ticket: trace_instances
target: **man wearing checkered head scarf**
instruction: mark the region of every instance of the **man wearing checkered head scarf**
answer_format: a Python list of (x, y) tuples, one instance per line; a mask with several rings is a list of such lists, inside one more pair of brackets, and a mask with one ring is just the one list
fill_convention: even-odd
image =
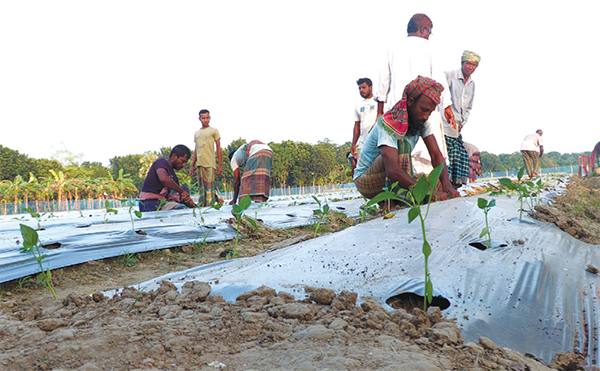
[[(423, 139), (432, 158), (433, 167), (446, 163), (439, 148), (428, 119), (431, 112), (435, 110), (440, 101), (443, 89), (442, 85), (430, 78), (419, 76), (406, 85), (401, 99), (388, 111), (379, 118), (367, 137), (363, 145), (354, 174), (354, 181), (359, 192), (368, 199), (372, 198), (381, 192), (383, 188), (397, 182), (399, 187), (407, 189), (417, 183), (412, 176), (411, 152), (419, 137)], [(451, 185), (445, 165), (439, 178), (441, 183), (438, 187), (437, 199), (442, 200), (459, 196), (458, 192)]]
[(451, 97), (452, 103), (451, 107), (454, 117), (454, 122), (450, 122), (443, 117), (443, 125), (445, 141), (447, 149), (449, 162), (448, 169), (451, 181), (457, 189), (468, 182), (469, 170), (469, 157), (465, 148), (462, 135), (462, 131), (468, 120), (473, 103), (475, 88), (475, 83), (471, 76), (478, 66), (481, 59), (479, 55), (471, 51), (465, 50), (461, 58), (461, 69), (445, 72)]

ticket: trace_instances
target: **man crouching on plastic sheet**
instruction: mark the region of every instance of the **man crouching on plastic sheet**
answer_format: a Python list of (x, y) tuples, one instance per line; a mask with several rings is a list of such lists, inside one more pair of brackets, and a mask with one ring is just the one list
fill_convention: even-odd
[[(419, 76), (405, 87), (402, 99), (395, 104), (388, 112), (380, 116), (365, 140), (354, 174), (354, 181), (358, 190), (364, 197), (371, 199), (381, 192), (388, 182), (387, 187), (398, 181), (398, 186), (407, 189), (417, 183), (412, 176), (411, 152), (419, 137), (422, 137), (430, 155), (434, 167), (446, 163), (427, 120), (441, 100), (442, 85), (427, 77)], [(438, 185), (437, 200), (445, 200), (461, 195), (453, 188), (445, 165), (440, 175), (441, 191)]]
[(140, 197), (139, 208), (141, 212), (163, 210), (181, 209), (186, 207), (195, 208), (196, 206), (189, 194), (189, 189), (185, 186), (180, 186), (175, 170), (180, 170), (185, 166), (191, 156), (191, 152), (189, 148), (184, 145), (176, 145), (172, 150), (168, 159), (161, 158), (155, 161), (151, 166), (143, 183)]

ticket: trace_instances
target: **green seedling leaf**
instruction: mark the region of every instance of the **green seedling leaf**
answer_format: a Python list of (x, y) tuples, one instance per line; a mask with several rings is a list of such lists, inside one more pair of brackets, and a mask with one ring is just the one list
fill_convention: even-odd
[(26, 225), (22, 224), (20, 224), (20, 228), (22, 236), (24, 240), (23, 242), (23, 246), (28, 248), (29, 249), (38, 244), (39, 240), (39, 237), (37, 232), (32, 228)]
[(490, 208), (494, 207), (496, 205), (496, 201), (497, 200), (493, 199), (488, 203), (487, 207)]
[(367, 202), (366, 206), (369, 207), (383, 201), (388, 200), (392, 200), (398, 199), (395, 192), (389, 191), (383, 191), (377, 195)]
[(412, 193), (417, 203), (420, 204), (422, 203), (426, 196), (429, 191), (429, 185), (425, 176), (422, 176), (417, 182), (414, 186), (413, 189)]
[(428, 258), (430, 255), (432, 250), (430, 244), (426, 241), (423, 242), (422, 250), (425, 257), (426, 258)]
[(441, 164), (432, 170), (428, 176), (428, 182), (431, 189), (437, 189), (437, 186), (439, 178), (444, 167), (444, 164)]
[(134, 213), (136, 216), (136, 217), (141, 218), (142, 218), (142, 214), (139, 210), (135, 210)]
[(488, 201), (486, 199), (482, 198), (478, 198), (477, 203), (479, 208), (481, 209), (485, 209), (488, 205)]
[(519, 181), (521, 180), (524, 174), (525, 168), (526, 167), (521, 167), (518, 172), (517, 177)]
[(246, 218), (246, 219), (254, 228), (258, 230), (258, 225), (254, 219), (247, 217)]
[(425, 288), (426, 298), (428, 303), (431, 304), (433, 295), (433, 287), (432, 283), (430, 279), (428, 279), (425, 283)]
[(411, 223), (420, 213), (420, 208), (419, 206), (415, 206), (410, 209), (408, 213), (408, 222)]
[(487, 235), (489, 230), (487, 226), (483, 228), (481, 234), (480, 232), (479, 238), (483, 237), (483, 236)]

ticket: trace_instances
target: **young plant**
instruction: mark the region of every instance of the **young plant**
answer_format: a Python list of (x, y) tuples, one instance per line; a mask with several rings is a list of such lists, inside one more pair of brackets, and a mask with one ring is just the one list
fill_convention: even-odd
[[(410, 207), (408, 214), (408, 222), (410, 223), (418, 217), (420, 221), (423, 241), (422, 246), (422, 250), (424, 257), (425, 285), (424, 308), (425, 312), (428, 304), (431, 304), (433, 297), (433, 287), (428, 266), (428, 259), (432, 251), (426, 235), (425, 221), (428, 215), (430, 205), (435, 196), (438, 182), (444, 164), (441, 164), (432, 170), (428, 176), (423, 175), (410, 190), (400, 188), (396, 192), (388, 190), (382, 192), (369, 201), (367, 207), (386, 200), (393, 200), (401, 202)], [(428, 203), (424, 215), (421, 209), (421, 204)], [(397, 183), (392, 186), (392, 189), (396, 189)]]
[(52, 280), (51, 271), (48, 269), (44, 270), (43, 263), (43, 259), (47, 257), (39, 250), (42, 246), (39, 240), (39, 237), (36, 231), (32, 228), (23, 224), (20, 224), (20, 229), (23, 240), (23, 246), (19, 250), (23, 252), (32, 254), (32, 259), (36, 260), (40, 268), (40, 274), (42, 278), (42, 281), (45, 285), (52, 293), (55, 300), (57, 299)]
[(108, 214), (115, 214), (115, 216), (118, 212), (118, 210), (111, 208), (108, 200), (105, 200), (105, 211), (103, 223), (106, 224), (108, 221)]
[(159, 213), (162, 209), (166, 203), (167, 202), (166, 199), (161, 199), (157, 208), (156, 212), (156, 219), (159, 219)]
[(329, 213), (330, 209), (328, 204), (327, 203), (323, 205), (321, 203), (316, 196), (312, 196), (319, 206), (319, 208), (315, 210), (313, 210), (313, 215), (318, 217), (318, 221), (316, 222), (315, 223), (315, 231), (314, 236), (316, 239), (318, 231), (324, 219), (326, 219), (328, 213)]
[(38, 224), (37, 230), (41, 230), (41, 217), (43, 216), (36, 212), (34, 212), (32, 208), (24, 208), (23, 210), (29, 213), (31, 216), (32, 217), (36, 219)]
[[(324, 205), (319, 201), (317, 197), (313, 195), (312, 198), (316, 201), (320, 208), (312, 211), (314, 216), (318, 217), (318, 219), (315, 223), (315, 231), (314, 236), (316, 239), (319, 229), (321, 228), (324, 221), (327, 221), (328, 217), (331, 213), (330, 206), (326, 203)], [(343, 215), (343, 213), (336, 212), (333, 214)]]
[(121, 199), (120, 201), (125, 204), (128, 205), (128, 211), (131, 219), (132, 225), (132, 231), (135, 232), (134, 218), (134, 214), (137, 218), (142, 218), (142, 213), (138, 210), (134, 210), (135, 204), (134, 200), (126, 199)]
[(495, 200), (493, 199), (489, 201), (483, 198), (478, 198), (478, 207), (484, 211), (485, 219), (485, 226), (482, 230), (479, 237), (481, 238), (487, 235), (488, 239), (487, 245), (487, 249), (491, 247), (491, 230), (488, 223), (488, 213), (491, 208), (495, 206)]
[[(244, 211), (250, 207), (252, 201), (250, 197), (246, 195), (236, 204), (232, 205), (232, 212), (236, 219), (237, 223), (235, 244), (234, 247), (233, 257), (238, 257), (238, 252), (237, 248), (239, 239), (239, 231), (242, 219)], [(251, 223), (254, 227), (258, 229), (258, 226), (254, 220), (246, 217), (246, 220)]]
[[(531, 203), (530, 207), (533, 207), (533, 202), (532, 197), (536, 187), (532, 181), (520, 182), (524, 174), (525, 167), (521, 167), (518, 172), (517, 177), (517, 182), (513, 182), (510, 178), (503, 178), (499, 179), (500, 184), (505, 187), (509, 191), (515, 191), (519, 196), (520, 205), (519, 214), (519, 219), (522, 219), (522, 213), (524, 209), (523, 205), (526, 198), (529, 198)], [(489, 193), (491, 195), (495, 195), (503, 193), (502, 189), (501, 191)], [(540, 190), (543, 186), (541, 180), (538, 180), (538, 186)]]

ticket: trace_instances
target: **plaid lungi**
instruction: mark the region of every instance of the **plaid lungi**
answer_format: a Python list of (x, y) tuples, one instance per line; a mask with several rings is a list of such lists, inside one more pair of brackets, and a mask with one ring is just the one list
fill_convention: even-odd
[(247, 195), (251, 197), (256, 196), (262, 196), (268, 199), (270, 194), (271, 182), (271, 171), (273, 156), (272, 150), (264, 149), (255, 153), (249, 157), (244, 166), (244, 172), (241, 178), (240, 199)]
[(465, 184), (467, 183), (467, 179), (469, 175), (469, 157), (463, 143), (461, 134), (459, 134), (458, 138), (453, 138), (445, 135), (445, 137), (448, 153), (449, 162), (448, 171), (451, 181), (455, 183), (460, 180)]
[(540, 160), (539, 153), (536, 151), (521, 150), (521, 151), (525, 166), (528, 174), (530, 178), (539, 171), (540, 165)]
[(198, 166), (196, 169), (196, 173), (199, 189), (199, 193), (198, 206), (212, 206), (216, 202), (217, 202), (215, 185), (216, 169), (212, 167), (202, 167)]
[[(386, 174), (382, 156), (378, 155), (366, 172), (354, 180), (357, 189), (365, 198), (370, 199), (382, 192), (384, 187), (390, 187), (390, 181), (386, 178)], [(404, 140), (398, 142), (398, 152), (400, 168), (412, 176), (411, 152), (412, 148), (409, 142)]]

